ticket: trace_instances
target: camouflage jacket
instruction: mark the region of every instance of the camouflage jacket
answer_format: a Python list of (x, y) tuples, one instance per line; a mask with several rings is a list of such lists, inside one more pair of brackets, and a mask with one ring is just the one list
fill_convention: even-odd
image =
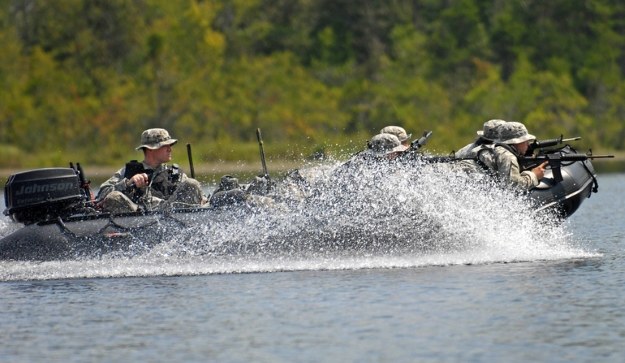
[(145, 172), (149, 175), (149, 184), (147, 187), (139, 188), (129, 185), (128, 180), (137, 172), (126, 173), (129, 164), (118, 170), (114, 175), (101, 185), (98, 193), (97, 200), (101, 200), (107, 196), (110, 192), (115, 191), (121, 192), (136, 202), (143, 196), (147, 194), (165, 200), (171, 196), (180, 182), (185, 181), (188, 177), (178, 167), (176, 163), (169, 167), (167, 164), (162, 164), (154, 168), (149, 167), (146, 163), (141, 163)]
[(493, 145), (482, 145), (474, 150), (480, 163), (493, 173), (501, 182), (506, 182), (523, 190), (529, 190), (538, 185), (539, 181), (535, 174), (529, 170), (521, 170), (518, 159), (518, 154), (514, 148), (504, 144), (497, 144)]

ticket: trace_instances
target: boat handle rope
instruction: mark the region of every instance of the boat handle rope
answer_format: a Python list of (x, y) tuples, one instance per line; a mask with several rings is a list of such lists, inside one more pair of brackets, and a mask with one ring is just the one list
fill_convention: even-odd
[[(595, 176), (589, 169), (585, 162), (582, 162), (582, 164), (584, 168), (593, 180), (593, 186), (592, 191), (593, 193), (597, 193), (598, 191), (598, 182)], [(588, 197), (590, 197), (591, 194), (590, 193)]]

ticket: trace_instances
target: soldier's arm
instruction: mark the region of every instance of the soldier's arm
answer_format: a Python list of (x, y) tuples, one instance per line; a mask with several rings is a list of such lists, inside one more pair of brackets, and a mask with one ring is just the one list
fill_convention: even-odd
[(111, 192), (115, 190), (117, 191), (124, 192), (128, 189), (128, 180), (124, 177), (125, 171), (125, 167), (117, 171), (113, 176), (103, 183), (101, 185), (98, 192), (97, 201), (102, 199)]

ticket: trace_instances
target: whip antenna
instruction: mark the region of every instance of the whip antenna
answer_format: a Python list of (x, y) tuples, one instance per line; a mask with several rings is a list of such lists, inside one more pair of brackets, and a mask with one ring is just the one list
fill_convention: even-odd
[(267, 177), (269, 176), (268, 173), (265, 156), (262, 138), (261, 135), (261, 131), (258, 127), (256, 133), (259, 145), (260, 155), (263, 171), (263, 175)]
[(186, 144), (187, 150), (188, 159), (190, 167), (190, 172), (191, 178), (195, 178), (195, 175), (193, 162), (191, 148), (191, 144), (189, 143)]

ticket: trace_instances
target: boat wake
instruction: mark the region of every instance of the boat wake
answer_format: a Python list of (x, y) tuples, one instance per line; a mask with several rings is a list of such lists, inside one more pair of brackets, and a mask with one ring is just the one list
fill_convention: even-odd
[[(299, 170), (305, 181), (298, 180), (281, 183), (270, 206), (264, 205), (248, 209), (237, 207), (220, 211), (219, 217), (206, 220), (167, 236), (165, 241), (145, 249), (135, 248), (131, 254), (122, 251), (95, 256), (86, 256), (66, 261), (33, 262), (29, 261), (0, 261), (0, 281), (49, 279), (245, 273), (303, 270), (322, 270), (380, 268), (401, 268), (429, 266), (552, 260), (594, 257), (595, 253), (586, 251), (555, 215), (533, 213), (530, 200), (498, 187), (474, 174), (470, 176), (451, 169), (449, 164), (436, 164), (418, 168), (379, 163), (375, 165), (362, 165), (343, 173), (333, 165), (315, 165)], [(0, 220), (0, 236), (5, 236), (18, 228), (5, 217)]]

